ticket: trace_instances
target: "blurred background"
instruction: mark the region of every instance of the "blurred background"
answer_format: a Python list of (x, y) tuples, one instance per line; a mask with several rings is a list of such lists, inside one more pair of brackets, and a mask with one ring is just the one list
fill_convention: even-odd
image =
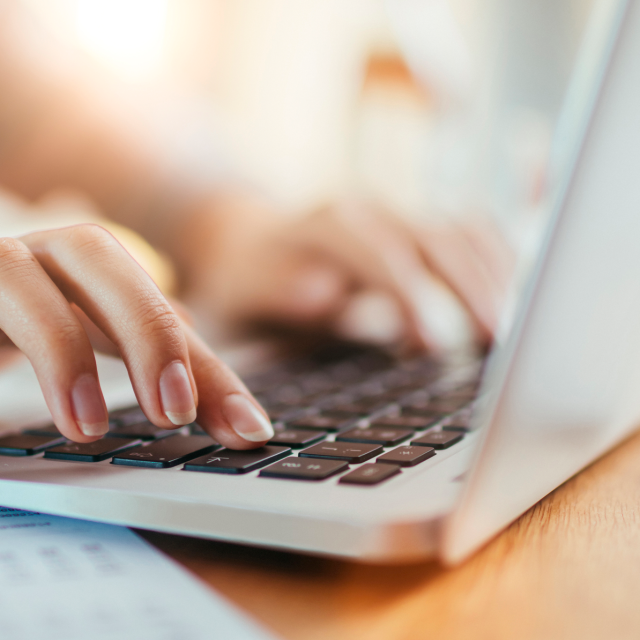
[(371, 196), (405, 216), (450, 215), (476, 207), (495, 214), (513, 233), (536, 214), (548, 188), (548, 160), (553, 129), (592, 0), (22, 0), (58, 37), (89, 56), (122, 83), (123, 91), (138, 96), (175, 136), (176, 151), (204, 165), (211, 160), (210, 141), (214, 141), (237, 173), (293, 210), (306, 210), (348, 191)]

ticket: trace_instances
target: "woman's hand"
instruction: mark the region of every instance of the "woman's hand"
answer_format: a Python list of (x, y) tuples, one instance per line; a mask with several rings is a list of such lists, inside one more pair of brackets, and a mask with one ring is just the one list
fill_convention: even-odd
[[(366, 323), (368, 313), (353, 313), (361, 301), (381, 294), (395, 307), (394, 339), (408, 346), (438, 350), (455, 345), (461, 323), (472, 330), (475, 339), (485, 343), (493, 337), (515, 260), (511, 250), (490, 220), (477, 217), (462, 223), (440, 222), (414, 226), (393, 215), (360, 202), (342, 202), (302, 218), (285, 218), (247, 198), (231, 197), (219, 199), (212, 208), (192, 218), (183, 243), (181, 262), (186, 281), (186, 298), (201, 318), (218, 319), (233, 328), (257, 321), (332, 333), (358, 335), (358, 322)], [(369, 307), (368, 318), (380, 321), (385, 308), (378, 305), (379, 312)], [(362, 327), (362, 336), (367, 337), (369, 329)]]
[(19, 239), (0, 238), (0, 344), (10, 342), (24, 352), (33, 365), (55, 424), (63, 435), (75, 441), (85, 443), (96, 440), (108, 431), (108, 415), (99, 382), (92, 344), (120, 355), (126, 364), (139, 404), (152, 423), (168, 430), (198, 420), (199, 424), (223, 445), (239, 449), (252, 448), (267, 441), (274, 434), (267, 415), (235, 374), (220, 361), (181, 319), (147, 274), (115, 239), (112, 235), (97, 225), (80, 225), (30, 234)]

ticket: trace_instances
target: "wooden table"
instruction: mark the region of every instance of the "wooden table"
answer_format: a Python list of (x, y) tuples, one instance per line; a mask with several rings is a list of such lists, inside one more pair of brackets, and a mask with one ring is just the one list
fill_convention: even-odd
[(454, 570), (445, 570), (431, 562), (399, 567), (368, 566), (153, 533), (145, 536), (279, 635), (289, 639), (384, 640), (424, 638), (463, 639), (610, 639), (640, 638), (640, 433), (545, 498), (476, 556)]

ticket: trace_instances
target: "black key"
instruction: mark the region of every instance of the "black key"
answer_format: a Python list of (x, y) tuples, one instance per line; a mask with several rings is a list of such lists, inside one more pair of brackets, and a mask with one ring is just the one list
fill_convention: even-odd
[(276, 400), (267, 400), (265, 408), (270, 412), (274, 410), (282, 412), (296, 410), (310, 404), (306, 398), (298, 397), (300, 398), (292, 398), (285, 400), (280, 399)]
[(436, 455), (435, 449), (422, 446), (402, 446), (389, 452), (384, 455), (377, 458), (376, 462), (385, 463), (390, 463), (406, 467), (414, 466)]
[(114, 457), (110, 463), (114, 464), (143, 467), (162, 468), (168, 468), (221, 448), (221, 445), (213, 440), (208, 436), (178, 436), (174, 438), (161, 440), (145, 446), (140, 446)]
[(299, 383), (304, 390), (309, 393), (315, 393), (324, 392), (325, 394), (340, 389), (341, 385), (340, 383), (334, 380), (328, 375), (320, 373), (315, 373), (304, 377)]
[(291, 447), (295, 449), (306, 447), (320, 441), (326, 437), (327, 433), (326, 431), (317, 432), (306, 429), (288, 429), (280, 431), (276, 431), (274, 436), (268, 443), (278, 445), (283, 445)]
[(354, 428), (339, 435), (335, 440), (347, 442), (357, 442), (379, 444), (388, 447), (396, 446), (413, 435), (413, 430), (404, 430), (392, 428), (385, 429), (383, 428)]
[(262, 470), (259, 475), (265, 477), (289, 479), (316, 481), (322, 480), (334, 475), (348, 468), (348, 463), (340, 460), (312, 459), (308, 459), (297, 457), (290, 457), (274, 464)]
[(361, 384), (357, 387), (356, 391), (359, 395), (364, 396), (369, 396), (374, 397), (385, 392), (386, 389), (381, 381), (369, 381)]
[(49, 424), (51, 425), (35, 426), (24, 429), (20, 432), (26, 435), (53, 436), (57, 435), (60, 436), (60, 432), (54, 424)]
[(338, 483), (361, 485), (369, 486), (377, 484), (400, 473), (400, 466), (389, 464), (382, 465), (372, 464), (366, 464), (352, 471), (341, 478)]
[(52, 459), (87, 462), (99, 462), (107, 459), (126, 449), (132, 448), (142, 442), (139, 440), (120, 438), (105, 438), (94, 442), (85, 444), (70, 442), (45, 451), (45, 458)]
[(456, 391), (450, 392), (438, 397), (437, 399), (441, 399), (449, 401), (457, 402), (461, 405), (467, 404), (476, 398), (478, 394), (477, 390), (473, 390), (465, 391)]
[(21, 434), (9, 435), (0, 438), (0, 455), (17, 456), (30, 456), (41, 452), (46, 449), (65, 442), (65, 438), (57, 431), (57, 435), (25, 435)]
[(345, 460), (351, 463), (358, 463), (363, 462), (383, 452), (382, 446), (371, 444), (354, 444), (343, 442), (324, 442), (313, 446), (300, 452), (299, 456), (304, 457), (309, 457), (335, 459)]
[(268, 415), (272, 421), (281, 421), (294, 416), (300, 413), (301, 409), (296, 407), (278, 405), (277, 407), (269, 407), (267, 410)]
[(401, 388), (413, 384), (413, 380), (411, 374), (405, 371), (395, 369), (385, 373), (380, 376), (379, 381), (387, 388)]
[(461, 400), (442, 398), (434, 398), (427, 407), (434, 412), (447, 413), (451, 413), (459, 409), (469, 402), (465, 399)]
[(391, 387), (389, 391), (387, 391), (387, 395), (395, 394), (397, 398), (404, 398), (410, 395), (414, 396), (418, 393), (422, 393), (423, 391), (419, 384), (412, 384), (414, 383), (404, 385)]
[(429, 406), (431, 399), (430, 395), (425, 392), (411, 394), (411, 395), (402, 399), (400, 403), (403, 407), (411, 408), (419, 410), (426, 410)]
[(401, 411), (401, 416), (409, 416), (420, 417), (429, 420), (433, 422), (443, 418), (447, 416), (447, 412), (435, 411), (430, 408), (428, 409), (418, 409), (410, 407), (403, 407)]
[(336, 405), (341, 404), (347, 404), (351, 403), (356, 399), (352, 393), (342, 392), (341, 393), (333, 394), (325, 398), (323, 402), (319, 403), (319, 406), (323, 408), (329, 408)]
[(110, 415), (111, 418), (120, 424), (126, 426), (147, 421), (147, 417), (146, 416), (140, 407), (131, 407), (129, 408), (112, 412)]
[(152, 424), (146, 418), (143, 422), (131, 424), (118, 424), (109, 430), (105, 437), (130, 438), (146, 441), (156, 440), (177, 434), (177, 430), (168, 430), (160, 428)]
[(304, 395), (304, 391), (297, 386), (292, 384), (279, 387), (269, 394), (269, 401), (273, 404), (279, 404), (299, 406)]
[[(378, 406), (387, 406), (390, 404), (396, 404), (402, 396), (403, 394), (393, 390), (378, 395), (374, 398), (370, 398), (371, 401), (375, 400)], [(370, 405), (374, 405), (373, 401)]]
[(471, 430), (471, 426), (470, 423), (472, 415), (471, 409), (463, 409), (447, 419), (442, 428), (449, 431), (462, 431), (467, 432)]
[(409, 415), (443, 415), (453, 413), (465, 405), (468, 404), (469, 400), (460, 398), (430, 397), (428, 394), (418, 393), (402, 399), (399, 403), (403, 406), (402, 413)]
[(123, 408), (114, 410), (109, 412), (110, 418), (117, 419), (121, 416), (141, 410), (139, 409), (141, 408), (137, 405), (127, 407)]
[(310, 415), (293, 420), (288, 422), (286, 426), (291, 427), (305, 429), (311, 429), (335, 432), (338, 431), (348, 425), (352, 421), (345, 421), (344, 417), (333, 417), (322, 415)]
[(199, 425), (197, 423), (193, 423), (187, 426), (189, 426), (189, 431), (190, 435), (196, 436), (201, 435), (208, 435), (204, 429)]
[(450, 423), (441, 425), (444, 431), (459, 432), (463, 432), (465, 433), (471, 431), (471, 427), (468, 425), (456, 420)]
[(338, 409), (343, 408), (348, 411), (355, 413), (355, 412), (368, 413), (388, 404), (390, 402), (386, 399), (385, 394), (379, 394), (375, 396), (359, 398), (348, 402), (337, 403), (326, 408), (331, 409)]
[(223, 448), (209, 455), (203, 456), (185, 464), (184, 469), (188, 471), (195, 471), (234, 474), (243, 474), (265, 466), (291, 454), (291, 448), (267, 445), (257, 449), (240, 451)]
[(426, 434), (420, 438), (411, 442), (412, 445), (431, 447), (435, 449), (445, 449), (453, 445), (462, 440), (464, 433), (461, 431), (435, 431)]
[(345, 419), (354, 418), (367, 415), (378, 412), (388, 406), (389, 402), (380, 401), (376, 399), (364, 399), (357, 401), (333, 405), (322, 410), (322, 415)]
[(371, 421), (371, 427), (378, 428), (392, 428), (418, 430), (426, 429), (434, 426), (435, 421), (431, 418), (425, 418), (417, 416), (391, 416), (389, 417), (381, 417)]

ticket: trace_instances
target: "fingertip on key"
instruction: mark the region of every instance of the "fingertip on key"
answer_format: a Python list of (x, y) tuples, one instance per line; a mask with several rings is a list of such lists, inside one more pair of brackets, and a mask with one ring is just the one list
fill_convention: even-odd
[(268, 419), (253, 403), (250, 399), (239, 393), (234, 393), (229, 395), (224, 399), (222, 410), (227, 421), (235, 433), (245, 440), (252, 442), (263, 442), (271, 439), (274, 435), (273, 427)]

